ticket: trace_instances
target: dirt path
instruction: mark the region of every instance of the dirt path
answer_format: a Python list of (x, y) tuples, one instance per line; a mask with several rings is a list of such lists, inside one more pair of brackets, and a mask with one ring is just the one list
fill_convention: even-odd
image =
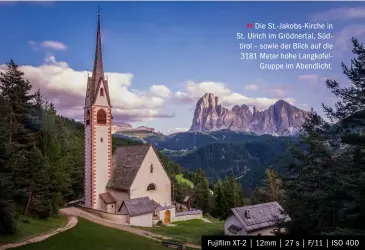
[[(120, 224), (105, 220), (95, 215), (86, 212), (81, 209), (73, 207), (69, 207), (67, 208), (61, 209), (60, 212), (66, 215), (71, 216), (75, 216), (83, 218), (98, 224), (122, 230), (138, 235), (152, 239), (157, 241), (166, 240), (172, 240), (173, 238), (153, 233), (137, 228), (131, 227), (127, 225)], [(184, 246), (197, 249), (201, 249), (202, 248), (198, 245), (187, 243)]]
[(3, 245), (0, 246), (0, 250), (2, 250), (14, 248), (33, 243), (39, 242), (44, 240), (52, 236), (70, 229), (77, 225), (78, 221), (77, 217), (73, 216), (69, 216), (68, 221), (65, 227), (61, 228), (59, 228), (50, 232), (45, 233), (41, 234), (29, 239), (22, 241), (14, 243)]

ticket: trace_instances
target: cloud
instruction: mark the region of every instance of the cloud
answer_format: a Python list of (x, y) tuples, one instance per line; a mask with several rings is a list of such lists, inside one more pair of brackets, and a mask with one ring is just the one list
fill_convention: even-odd
[(258, 85), (253, 84), (249, 84), (244, 86), (244, 90), (251, 91), (255, 91), (259, 89)]
[(188, 128), (175, 128), (168, 130), (168, 134), (178, 133), (183, 132), (185, 132), (189, 130)]
[(358, 19), (365, 18), (365, 8), (363, 7), (358, 7), (356, 8), (339, 8), (331, 9), (325, 12), (316, 13), (310, 18), (314, 21), (326, 21), (341, 20), (341, 21), (354, 19)]
[[(33, 84), (33, 91), (40, 89), (49, 102), (53, 102), (58, 112), (62, 115), (78, 120), (82, 120), (83, 114), (84, 99), (86, 91), (87, 77), (92, 72), (84, 71), (77, 71), (69, 67), (68, 63), (57, 61), (55, 57), (51, 56), (45, 59), (45, 64), (36, 67), (27, 65), (19, 67), (24, 73), (26, 78)], [(113, 108), (113, 116), (115, 122), (126, 122), (145, 121), (157, 118), (169, 118), (174, 117), (174, 114), (166, 114), (159, 111), (165, 102), (164, 98), (154, 96), (148, 91), (133, 91), (129, 89), (132, 84), (133, 75), (129, 73), (119, 73), (114, 72), (105, 74), (108, 78), (110, 95)], [(0, 71), (6, 71), (6, 65), (0, 65)]]
[(41, 46), (47, 48), (57, 50), (67, 50), (68, 47), (63, 43), (62, 42), (54, 41), (46, 40), (48, 41), (45, 41), (41, 42)]
[[(239, 93), (232, 92), (224, 83), (219, 83), (210, 81), (208, 82), (195, 83), (191, 81), (189, 81), (184, 84), (184, 91), (179, 91), (175, 92), (174, 100), (179, 103), (188, 104), (194, 103), (206, 93), (212, 93), (219, 97), (223, 105), (229, 108), (236, 104), (240, 105), (244, 104), (251, 105), (255, 106), (260, 109), (265, 109), (280, 99), (275, 98), (261, 97), (257, 97), (255, 98), (246, 96)], [(292, 98), (289, 99), (292, 104), (295, 100)]]
[(48, 41), (39, 42), (39, 43), (33, 40), (29, 40), (28, 43), (32, 50), (37, 51), (41, 50), (45, 50), (49, 52), (51, 50), (66, 50), (69, 48), (64, 43), (56, 41), (46, 40)]
[(162, 85), (152, 85), (150, 88), (150, 92), (157, 96), (166, 98), (167, 97), (171, 96), (172, 93), (166, 86)]

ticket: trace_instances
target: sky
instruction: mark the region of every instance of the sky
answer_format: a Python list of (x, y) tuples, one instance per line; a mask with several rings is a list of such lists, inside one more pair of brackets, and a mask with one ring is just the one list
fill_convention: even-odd
[[(83, 108), (88, 74), (92, 71), (95, 50), (98, 3), (101, 7), (101, 23), (104, 71), (109, 80), (109, 85), (115, 123), (127, 122), (135, 126), (149, 126), (166, 134), (190, 129), (197, 100), (207, 93), (213, 93), (221, 99), (222, 105), (230, 109), (234, 105), (253, 105), (260, 109), (265, 109), (281, 98), (302, 109), (307, 110), (312, 107), (319, 113), (323, 114), (321, 104), (333, 105), (335, 98), (326, 87), (325, 80), (329, 78), (337, 80), (345, 87), (349, 84), (342, 72), (341, 63), (349, 64), (352, 57), (350, 40), (353, 36), (365, 42), (365, 7), (361, 2), (343, 2), (21, 2), (0, 2), (0, 18), (2, 39), (0, 39), (0, 72), (6, 69), (5, 63), (12, 58), (20, 67), (33, 86), (33, 91), (40, 89), (49, 101), (54, 103), (59, 114), (77, 120), (83, 120)], [(270, 71), (260, 70), (257, 62), (241, 60), (236, 37), (237, 32), (247, 32), (246, 23), (278, 23), (329, 22), (334, 25), (333, 33), (334, 57), (331, 61), (333, 70), (311, 71)]]

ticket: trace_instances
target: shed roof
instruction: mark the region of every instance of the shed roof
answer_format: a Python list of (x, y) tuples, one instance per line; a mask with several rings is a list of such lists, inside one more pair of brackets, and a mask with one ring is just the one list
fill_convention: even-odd
[(106, 192), (107, 193), (103, 193), (99, 194), (99, 195), (103, 201), (107, 204), (115, 203), (116, 201), (115, 199), (110, 193)]
[[(285, 214), (283, 208), (276, 202), (268, 202), (270, 203), (265, 203), (247, 206), (233, 208), (231, 209), (233, 213), (238, 219), (247, 232), (259, 230), (265, 228), (271, 227), (277, 224), (279, 220), (283, 219), (286, 221), (290, 220), (289, 216)], [(245, 212), (247, 209), (250, 215), (247, 219)]]
[(128, 213), (130, 217), (133, 217), (150, 213), (152, 213), (154, 210), (152, 203), (149, 197), (140, 197), (142, 198), (138, 198), (126, 200), (123, 201), (122, 206), (125, 205)]

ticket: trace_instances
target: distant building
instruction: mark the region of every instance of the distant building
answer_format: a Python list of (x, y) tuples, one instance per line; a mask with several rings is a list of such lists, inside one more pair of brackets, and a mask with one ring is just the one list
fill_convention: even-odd
[(291, 220), (289, 216), (285, 214), (282, 207), (276, 202), (268, 202), (270, 203), (265, 203), (247, 206), (233, 208), (231, 209), (232, 213), (226, 220), (224, 226), (224, 230), (226, 235), (234, 235), (238, 236), (247, 235), (249, 236), (260, 235), (264, 236), (269, 235), (274, 235), (273, 231), (276, 227), (278, 222), (282, 220), (287, 221)]
[[(119, 223), (149, 227), (161, 220), (165, 224), (177, 221), (202, 218), (202, 211), (197, 210), (181, 213), (176, 212), (171, 200), (171, 182), (153, 146), (146, 144), (116, 148), (114, 156), (112, 152), (112, 109), (109, 94), (108, 80), (104, 76), (101, 45), (100, 18), (99, 13), (98, 21), (96, 51), (92, 76), (88, 78), (84, 110), (85, 144), (85, 162), (84, 209), (89, 212), (96, 214), (105, 219)], [(135, 130), (139, 131), (151, 128), (142, 127)], [(131, 126), (126, 128), (132, 130)]]

